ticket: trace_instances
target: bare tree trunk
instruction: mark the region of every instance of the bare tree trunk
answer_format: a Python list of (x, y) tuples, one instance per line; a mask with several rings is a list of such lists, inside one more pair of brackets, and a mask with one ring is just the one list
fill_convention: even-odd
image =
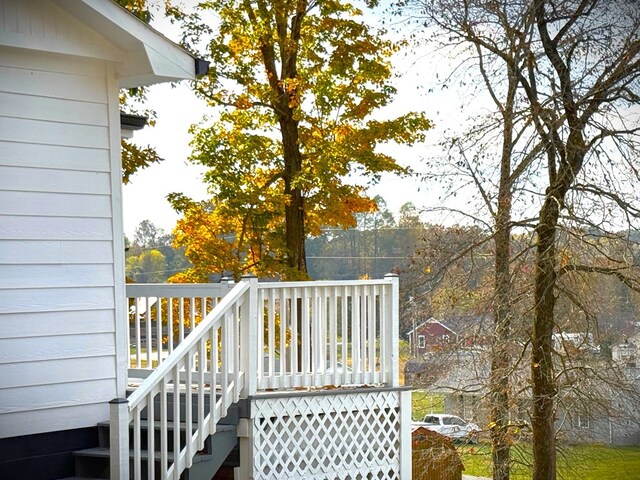
[(534, 4), (537, 27), (544, 50), (559, 79), (560, 87), (560, 100), (569, 131), (566, 141), (562, 141), (558, 127), (547, 120), (549, 135), (541, 135), (546, 146), (550, 184), (546, 192), (535, 231), (537, 236), (534, 302), (534, 322), (532, 334), (532, 350), (531, 363), (533, 396), (532, 415), (533, 447), (533, 480), (556, 480), (555, 404), (557, 392), (557, 384), (552, 354), (552, 337), (555, 323), (556, 286), (558, 262), (556, 255), (556, 233), (560, 213), (565, 205), (566, 194), (582, 168), (587, 150), (583, 134), (586, 116), (580, 119), (575, 99), (576, 95), (569, 68), (558, 51), (558, 39), (552, 39), (547, 28), (548, 20), (546, 16), (544, 0), (536, 0)]
[[(503, 123), (502, 147), (500, 165), (500, 179), (495, 220), (495, 261), (494, 284), (494, 327), (490, 383), (491, 405), (490, 418), (493, 425), (491, 429), (493, 470), (493, 480), (510, 480), (510, 446), (508, 440), (510, 395), (509, 390), (509, 374), (511, 366), (510, 349), (512, 308), (511, 301), (511, 211), (512, 207), (511, 156), (513, 147), (514, 105), (517, 88), (517, 77), (509, 66), (508, 71), (508, 80), (509, 84), (505, 104), (496, 103), (501, 108)], [(487, 86), (491, 89), (490, 82), (486, 81)]]
[(491, 434), (492, 443), (493, 475), (494, 480), (508, 480), (510, 475), (510, 447), (507, 441), (509, 414), (509, 377), (510, 359), (508, 345), (510, 334), (511, 315), (510, 310), (510, 292), (511, 288), (510, 277), (510, 229), (508, 225), (507, 210), (498, 221), (503, 224), (496, 234), (496, 248), (494, 318), (494, 327), (490, 384), (491, 404), (490, 418), (492, 423)]
[(554, 413), (554, 404), (556, 393), (556, 386), (552, 354), (552, 337), (554, 325), (556, 266), (555, 250), (556, 236), (555, 230), (558, 222), (559, 208), (555, 196), (547, 194), (547, 198), (541, 210), (539, 223), (536, 229), (537, 237), (536, 253), (534, 322), (532, 336), (532, 346), (531, 369), (533, 392), (532, 421), (533, 441), (533, 480), (556, 480), (556, 459)]

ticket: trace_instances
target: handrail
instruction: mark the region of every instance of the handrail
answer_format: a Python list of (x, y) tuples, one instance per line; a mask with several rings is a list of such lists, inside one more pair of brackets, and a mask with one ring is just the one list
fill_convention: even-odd
[[(302, 281), (290, 281), (286, 282), (274, 281), (273, 282), (269, 281), (263, 282), (259, 284), (259, 289), (275, 289), (299, 287), (314, 287), (355, 286), (378, 285), (386, 281), (383, 279), (366, 279), (362, 280), (324, 280)], [(389, 276), (385, 276), (384, 278), (389, 278)]]
[[(130, 283), (126, 284), (126, 289), (127, 297), (161, 296), (164, 297), (208, 297), (215, 296), (224, 297), (236, 285), (232, 282), (223, 282), (219, 283), (192, 283), (188, 284), (172, 283)], [(182, 295), (174, 295), (177, 292)]]
[[(257, 288), (257, 279), (239, 282), (214, 308), (202, 321), (141, 384), (125, 401), (113, 401), (111, 423), (119, 430), (112, 438), (111, 472), (112, 478), (126, 479), (130, 476), (137, 480), (142, 478), (142, 454), (144, 415), (150, 421), (146, 422), (147, 433), (146, 460), (149, 478), (156, 478), (156, 460), (159, 461), (159, 479), (178, 479), (183, 471), (191, 466), (196, 453), (204, 448), (205, 439), (215, 433), (218, 420), (225, 416), (231, 404), (239, 400), (248, 368), (240, 353), (240, 334), (241, 324), (249, 324), (251, 308)], [(129, 459), (122, 456), (129, 454), (129, 424), (133, 424), (133, 468), (129, 473)], [(169, 435), (173, 435), (173, 449), (169, 451)], [(185, 428), (185, 434), (181, 438), (180, 427), (181, 422)], [(160, 422), (153, 422), (158, 408)], [(181, 397), (184, 397), (184, 411), (181, 407)], [(173, 395), (173, 409), (168, 407)], [(171, 434), (171, 422), (174, 427)]]

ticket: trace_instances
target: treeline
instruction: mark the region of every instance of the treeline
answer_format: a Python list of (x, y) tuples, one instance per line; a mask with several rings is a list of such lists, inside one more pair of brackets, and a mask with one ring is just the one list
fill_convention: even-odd
[[(443, 320), (456, 331), (488, 344), (493, 334), (493, 322), (495, 242), (491, 233), (475, 226), (451, 226), (423, 225), (416, 246), (401, 272), (401, 332), (407, 332), (414, 323), (433, 317)], [(624, 254), (631, 265), (640, 265), (640, 244), (636, 241), (640, 236), (636, 231), (605, 235), (592, 230), (564, 228), (558, 232), (557, 253), (561, 268), (558, 280), (558, 289), (564, 294), (557, 299), (555, 332), (588, 333), (605, 352), (612, 345), (618, 343), (640, 329), (640, 290), (636, 281), (618, 274), (621, 267), (614, 259)], [(531, 334), (534, 272), (535, 268), (532, 246), (535, 240), (535, 232), (523, 230), (511, 235), (512, 250), (520, 253), (514, 256), (510, 263), (513, 290), (512, 311), (512, 342), (526, 344)]]
[(162, 229), (157, 227), (150, 220), (144, 220), (139, 225), (132, 240), (125, 236), (125, 271), (128, 282), (139, 283), (164, 283), (172, 276), (189, 268), (191, 264), (182, 251), (173, 247), (173, 236)]
[(391, 272), (399, 273), (406, 270), (412, 255), (425, 232), (423, 224), (420, 220), (418, 212), (412, 203), (407, 203), (402, 206), (396, 219), (388, 209), (385, 202), (381, 197), (376, 197), (378, 211), (356, 215), (356, 227), (349, 229), (326, 229), (317, 237), (308, 239), (306, 244), (307, 262), (310, 277), (315, 280), (344, 280), (368, 278), (380, 278)]
[[(382, 278), (386, 273), (404, 271), (424, 231), (424, 226), (415, 207), (410, 203), (403, 205), (397, 218), (389, 211), (383, 199), (377, 196), (378, 211), (356, 215), (356, 227), (351, 229), (327, 228), (319, 236), (306, 239), (306, 250), (310, 277), (314, 280), (345, 280), (367, 278)], [(173, 248), (173, 235), (156, 226), (150, 220), (144, 220), (138, 226), (132, 239), (125, 237), (126, 257), (126, 274), (129, 280), (138, 283), (155, 283), (164, 282), (177, 273), (183, 272), (192, 265), (184, 254), (184, 250)], [(224, 271), (210, 272), (209, 281), (216, 281), (221, 277), (231, 273)]]
[[(493, 241), (485, 231), (475, 226), (441, 226), (423, 223), (416, 208), (410, 203), (403, 205), (396, 217), (389, 211), (383, 198), (377, 197), (378, 211), (357, 215), (355, 229), (325, 229), (319, 236), (307, 239), (306, 250), (310, 277), (315, 280), (345, 280), (382, 277), (389, 272), (400, 274), (400, 329), (403, 336), (417, 323), (433, 317), (443, 320), (456, 331), (474, 331), (478, 338), (489, 337), (492, 323)], [(638, 327), (640, 319), (640, 294), (627, 288), (612, 276), (597, 279), (586, 277), (578, 284), (565, 285), (573, 294), (574, 303), (564, 300), (558, 305), (559, 327), (564, 331), (591, 331), (602, 347), (617, 342)], [(192, 266), (181, 249), (173, 248), (171, 235), (146, 220), (139, 225), (132, 240), (126, 239), (126, 274), (129, 281), (140, 283), (161, 283)], [(526, 339), (531, 312), (527, 306), (533, 267), (530, 256), (523, 255), (512, 265), (517, 302), (513, 306), (516, 317), (516, 338)], [(586, 255), (572, 239), (575, 235), (565, 234), (559, 250), (563, 263)], [(598, 245), (603, 257), (595, 262), (606, 265), (606, 251), (622, 247), (612, 238), (599, 238), (595, 233), (582, 232)], [(525, 252), (532, 241), (532, 233), (513, 235), (514, 249)], [(625, 236), (625, 247), (640, 260), (640, 249), (634, 241), (640, 237), (639, 232), (631, 232)], [(229, 271), (210, 272), (209, 281), (217, 281)]]

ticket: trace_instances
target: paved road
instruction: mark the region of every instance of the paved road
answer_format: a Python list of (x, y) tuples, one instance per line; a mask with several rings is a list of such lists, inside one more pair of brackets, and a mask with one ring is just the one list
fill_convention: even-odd
[(492, 480), (488, 477), (480, 477), (468, 475), (463, 474), (462, 478), (464, 479), (462, 480)]

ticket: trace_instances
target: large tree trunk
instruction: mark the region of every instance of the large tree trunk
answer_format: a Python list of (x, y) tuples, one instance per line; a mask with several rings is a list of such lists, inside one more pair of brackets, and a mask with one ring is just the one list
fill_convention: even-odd
[[(265, 35), (260, 49), (272, 95), (272, 106), (278, 117), (282, 141), (284, 165), (282, 176), (285, 184), (284, 193), (288, 199), (285, 208), (285, 239), (287, 252), (285, 261), (290, 270), (288, 276), (290, 280), (302, 280), (308, 278), (306, 262), (305, 239), (305, 210), (303, 193), (297, 181), (302, 170), (302, 157), (298, 127), (298, 122), (294, 115), (294, 107), (299, 101), (297, 88), (289, 89), (285, 88), (285, 81), (297, 80), (297, 71), (298, 51), (302, 25), (307, 13), (307, 0), (299, 0), (295, 7), (295, 14), (291, 16), (283, 14), (286, 10), (274, 8), (275, 22), (279, 37), (278, 47), (280, 58), (276, 55), (276, 48), (270, 35)], [(264, 18), (268, 18), (270, 14), (264, 3), (257, 6)], [(245, 7), (250, 19), (257, 21), (251, 7)]]
[(556, 195), (548, 193), (540, 214), (539, 223), (536, 229), (537, 238), (536, 253), (534, 322), (532, 336), (531, 370), (533, 391), (532, 420), (533, 442), (533, 480), (556, 480), (556, 450), (555, 446), (554, 405), (556, 393), (556, 385), (552, 353), (552, 338), (554, 322), (556, 268), (555, 246), (559, 209)]
[(535, 231), (537, 236), (534, 303), (534, 322), (532, 334), (531, 374), (533, 394), (532, 417), (533, 445), (533, 480), (556, 480), (555, 404), (557, 393), (557, 385), (553, 361), (552, 338), (555, 322), (556, 285), (558, 261), (556, 257), (556, 234), (560, 213), (565, 205), (566, 194), (582, 168), (587, 149), (583, 135), (586, 118), (580, 117), (568, 62), (563, 59), (558, 49), (558, 39), (554, 40), (549, 33), (545, 0), (536, 0), (534, 4), (537, 26), (545, 53), (557, 74), (560, 85), (560, 100), (569, 130), (566, 142), (562, 142), (562, 135), (553, 122), (546, 121), (551, 136), (543, 135), (547, 143), (550, 185), (547, 189)]
[(284, 163), (284, 170), (283, 174), (285, 186), (284, 194), (288, 196), (289, 201), (285, 208), (286, 243), (287, 251), (287, 264), (295, 273), (296, 279), (307, 279), (307, 273), (305, 243), (305, 216), (302, 192), (300, 188), (296, 185), (296, 181), (302, 169), (302, 157), (299, 146), (298, 128), (297, 121), (293, 119), (291, 115), (280, 119), (280, 123), (282, 135)]

